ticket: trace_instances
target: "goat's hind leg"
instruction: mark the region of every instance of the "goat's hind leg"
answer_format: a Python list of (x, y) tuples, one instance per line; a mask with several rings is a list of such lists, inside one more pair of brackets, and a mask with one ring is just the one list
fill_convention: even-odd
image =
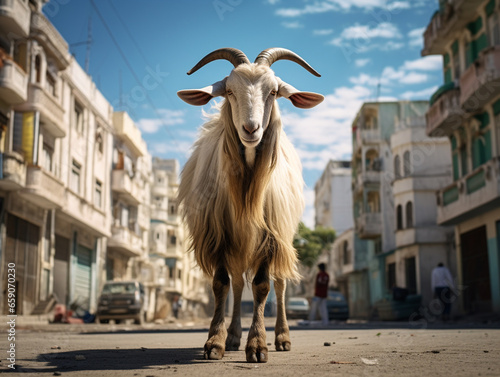
[(222, 267), (219, 267), (216, 272), (213, 279), (213, 289), (215, 301), (215, 312), (210, 327), (208, 339), (204, 347), (204, 359), (221, 360), (224, 355), (227, 332), (225, 326), (224, 313), (225, 303), (229, 289), (230, 280), (226, 268)]
[(243, 277), (241, 273), (237, 273), (232, 275), (232, 282), (234, 301), (232, 318), (231, 323), (228, 329), (228, 333), (226, 341), (226, 351), (237, 351), (240, 345), (242, 333), (241, 320), (241, 301), (242, 291), (244, 287), (244, 282)]
[(286, 316), (285, 305), (285, 300), (286, 280), (277, 278), (274, 285), (276, 293), (277, 303), (277, 314), (275, 330), (275, 346), (277, 351), (290, 351), (291, 347), (291, 343), (289, 333), (289, 329)]
[(267, 265), (262, 265), (259, 269), (253, 281), (252, 286), (254, 301), (253, 320), (249, 332), (246, 348), (246, 356), (247, 362), (267, 362), (268, 358), (268, 349), (266, 343), (266, 333), (264, 321), (264, 312), (266, 300), (270, 289), (270, 284), (269, 269)]

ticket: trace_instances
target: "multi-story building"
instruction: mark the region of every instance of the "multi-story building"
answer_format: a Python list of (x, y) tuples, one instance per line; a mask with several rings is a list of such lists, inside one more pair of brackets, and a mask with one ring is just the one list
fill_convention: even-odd
[[(387, 300), (394, 287), (405, 288), (412, 294), (422, 295), (422, 304), (428, 304), (432, 297), (430, 285), (431, 272), (438, 262), (448, 263), (453, 269), (454, 259), (450, 251), (450, 229), (439, 228), (435, 223), (436, 204), (434, 198), (434, 189), (449, 180), (451, 161), (446, 155), (447, 141), (442, 138), (434, 140), (425, 137), (425, 114), (428, 108), (428, 101), (401, 101), (395, 102), (363, 104), (353, 123), (353, 206), (355, 221), (354, 237), (347, 235), (354, 245), (354, 261), (359, 253), (368, 261), (352, 270), (362, 273), (366, 267), (368, 273), (370, 305), (375, 306), (379, 300)], [(356, 286), (358, 291), (367, 291), (361, 277)], [(360, 312), (366, 312), (366, 308), (360, 308)]]
[(327, 165), (320, 178), (315, 185), (315, 208), (316, 226), (321, 226), (327, 228), (333, 228), (338, 235), (344, 232), (344, 231), (353, 227), (351, 177), (350, 161), (336, 161), (330, 160)]
[[(405, 116), (408, 108), (401, 106), (402, 113), (396, 123), (395, 131), (390, 140), (393, 159), (393, 193), (396, 221), (395, 225), (396, 247), (395, 252), (385, 257), (387, 276), (386, 285), (388, 289), (394, 286), (407, 288), (409, 294), (421, 294), (423, 307), (428, 307), (434, 296), (431, 286), (432, 269), (440, 262), (449, 267), (451, 271), (456, 271), (456, 260), (452, 247), (453, 229), (449, 227), (438, 227), (436, 221), (437, 206), (435, 200), (435, 191), (440, 187), (445, 186), (451, 182), (451, 159), (449, 155), (449, 142), (447, 138), (428, 138), (425, 133), (426, 124), (423, 104), (416, 104), (418, 107), (409, 114), (422, 114), (417, 116)], [(416, 105), (410, 102), (408, 106), (412, 107)]]
[[(109, 172), (111, 164), (112, 140), (112, 110), (110, 105), (68, 52), (68, 45), (57, 31), (41, 12), (42, 1), (28, 1), (14, 0), (1, 3), (2, 61), (0, 68), (0, 89), (2, 120), (0, 194), (2, 198), (2, 284), (6, 286), (5, 266), (9, 263), (16, 263), (16, 281), (18, 302), (17, 314), (28, 314), (41, 312), (55, 300), (67, 304), (75, 304), (92, 311), (95, 307), (98, 279), (106, 249), (106, 238), (110, 236), (109, 198), (106, 194), (110, 188)], [(8, 309), (2, 299), (4, 313)]]
[(181, 300), (183, 312), (197, 314), (202, 305), (208, 304), (207, 284), (202, 272), (195, 264), (193, 253), (186, 253), (188, 244), (185, 238), (186, 232), (180, 218), (177, 200), (179, 165), (178, 160), (153, 158), (153, 170), (154, 178), (152, 188), (151, 240), (150, 253), (150, 259), (155, 266), (156, 278), (155, 285), (156, 289), (157, 309), (158, 316), (164, 315), (164, 307), (170, 308), (175, 300)]
[(453, 172), (453, 181), (448, 185), (443, 185), (437, 193), (438, 208), (437, 220), (440, 225), (451, 225), (455, 227), (455, 237), (458, 280), (459, 285), (466, 288), (459, 292), (460, 309), (466, 313), (500, 311), (500, 204), (500, 37), (500, 0), (450, 0), (439, 2), (439, 9), (432, 18), (424, 34), (424, 44), (422, 55), (443, 55), (444, 84), (431, 97), (429, 110), (427, 114), (427, 135), (435, 137), (448, 137), (450, 141), (450, 150)]

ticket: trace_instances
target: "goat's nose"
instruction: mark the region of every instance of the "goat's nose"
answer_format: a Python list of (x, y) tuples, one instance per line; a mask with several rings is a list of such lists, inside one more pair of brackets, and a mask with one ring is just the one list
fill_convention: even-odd
[(258, 130), (259, 126), (257, 123), (248, 123), (243, 125), (244, 130), (249, 134), (253, 134), (254, 132)]

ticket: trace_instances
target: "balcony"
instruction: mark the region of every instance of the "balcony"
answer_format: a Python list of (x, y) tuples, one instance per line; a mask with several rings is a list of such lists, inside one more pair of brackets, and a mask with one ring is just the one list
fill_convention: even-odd
[(150, 207), (146, 205), (139, 205), (138, 210), (138, 214), (137, 221), (140, 228), (145, 229), (149, 229), (150, 227)]
[(169, 292), (181, 293), (182, 291), (182, 283), (181, 279), (175, 278), (169, 278), (166, 283), (165, 286), (166, 291)]
[(52, 55), (55, 59), (55, 62), (60, 70), (65, 69), (69, 64), (70, 60), (70, 56), (67, 43), (50, 21), (40, 12), (32, 12), (31, 17), (31, 36), (33, 37), (45, 47), (46, 51)]
[(3, 60), (3, 66), (0, 70), (0, 98), (10, 105), (15, 105), (26, 101), (28, 97), (27, 98), (28, 77), (27, 73), (12, 60), (10, 58)]
[(133, 204), (137, 205), (141, 203), (141, 189), (136, 181), (129, 176), (127, 171), (123, 169), (115, 169), (112, 173), (112, 190), (120, 194), (127, 201)]
[(161, 185), (155, 184), (152, 188), (152, 196), (160, 196), (167, 197), (169, 192), (168, 186), (164, 184), (165, 185)]
[(116, 131), (116, 135), (125, 142), (136, 156), (139, 157), (143, 156), (147, 154), (147, 147), (145, 142), (142, 137), (141, 133), (127, 113), (123, 112), (115, 112), (113, 115), (113, 125)]
[(494, 158), (478, 168), (469, 174), (437, 192), (437, 200), (438, 204), (437, 219), (439, 225), (454, 225), (489, 210), (500, 203), (500, 162), (499, 158)]
[(27, 200), (43, 208), (50, 209), (59, 209), (63, 206), (63, 202), (65, 197), (65, 189), (64, 184), (51, 174), (36, 166), (27, 167), (26, 182), (25, 188), (19, 193)]
[(467, 24), (473, 20), (473, 16), (480, 5), (484, 3), (484, 0), (452, 0), (440, 11), (436, 11), (431, 20), (424, 33), (424, 46), (422, 52), (422, 56), (443, 54), (446, 46), (455, 35), (458, 32), (465, 28)]
[(40, 111), (40, 121), (44, 123), (44, 127), (55, 137), (58, 138), (65, 137), (68, 132), (68, 128), (64, 121), (64, 110), (58, 102), (57, 98), (45, 90), (38, 84), (30, 83), (28, 87), (28, 101), (15, 109), (21, 111)]
[(17, 152), (6, 153), (0, 154), (2, 161), (1, 160), (2, 173), (0, 176), (0, 189), (8, 191), (21, 189), (25, 186), (26, 180), (26, 166), (22, 157)]
[(111, 237), (108, 241), (108, 248), (111, 248), (121, 253), (127, 257), (139, 257), (143, 255), (142, 248), (142, 239), (136, 234), (127, 227), (117, 226), (112, 226), (112, 233)]
[(84, 199), (78, 195), (66, 189), (65, 194), (65, 199), (63, 208), (59, 212), (59, 216), (63, 217), (67, 222), (80, 225), (84, 227), (92, 233), (96, 234), (100, 237), (110, 237), (111, 235), (109, 231), (109, 222), (105, 212), (97, 209)]
[(452, 82), (451, 86), (447, 84), (438, 89), (431, 99), (431, 105), (426, 115), (427, 124), (426, 129), (427, 136), (444, 136), (450, 134), (454, 129), (462, 124), (463, 118), (463, 112), (460, 107), (460, 89), (455, 87)]
[(363, 129), (360, 131), (361, 141), (364, 144), (377, 144), (381, 141), (380, 134), (380, 130), (378, 129)]
[(166, 257), (169, 258), (174, 258), (181, 259), (183, 255), (183, 251), (182, 248), (179, 243), (177, 243), (174, 245), (173, 245), (170, 243), (168, 243), (167, 246), (167, 253)]
[(360, 215), (356, 220), (356, 230), (359, 235), (360, 239), (366, 239), (375, 238), (381, 235), (381, 226), (382, 222), (381, 217), (381, 212), (376, 213), (365, 213)]
[(445, 228), (433, 226), (429, 227), (421, 227), (409, 228), (396, 231), (396, 247), (401, 247), (408, 246), (416, 244), (422, 244), (447, 243), (447, 233)]
[(162, 221), (167, 222), (168, 220), (168, 210), (154, 207), (151, 212), (151, 219), (159, 221)]
[(500, 46), (495, 46), (482, 51), (476, 61), (464, 72), (460, 78), (460, 89), (461, 87), (460, 103), (465, 110), (471, 112), (479, 110), (500, 94)]
[(26, 38), (29, 34), (30, 18), (30, 10), (28, 4), (28, 0), (0, 0), (0, 27), (3, 31), (17, 34), (18, 36)]

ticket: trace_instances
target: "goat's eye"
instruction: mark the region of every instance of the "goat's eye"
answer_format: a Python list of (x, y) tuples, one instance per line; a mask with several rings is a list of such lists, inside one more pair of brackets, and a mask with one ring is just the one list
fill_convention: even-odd
[(270, 94), (273, 96), (274, 96), (278, 93), (277, 92), (276, 90), (272, 90)]
[(226, 92), (227, 95), (229, 96), (233, 94), (232, 90), (228, 89)]

